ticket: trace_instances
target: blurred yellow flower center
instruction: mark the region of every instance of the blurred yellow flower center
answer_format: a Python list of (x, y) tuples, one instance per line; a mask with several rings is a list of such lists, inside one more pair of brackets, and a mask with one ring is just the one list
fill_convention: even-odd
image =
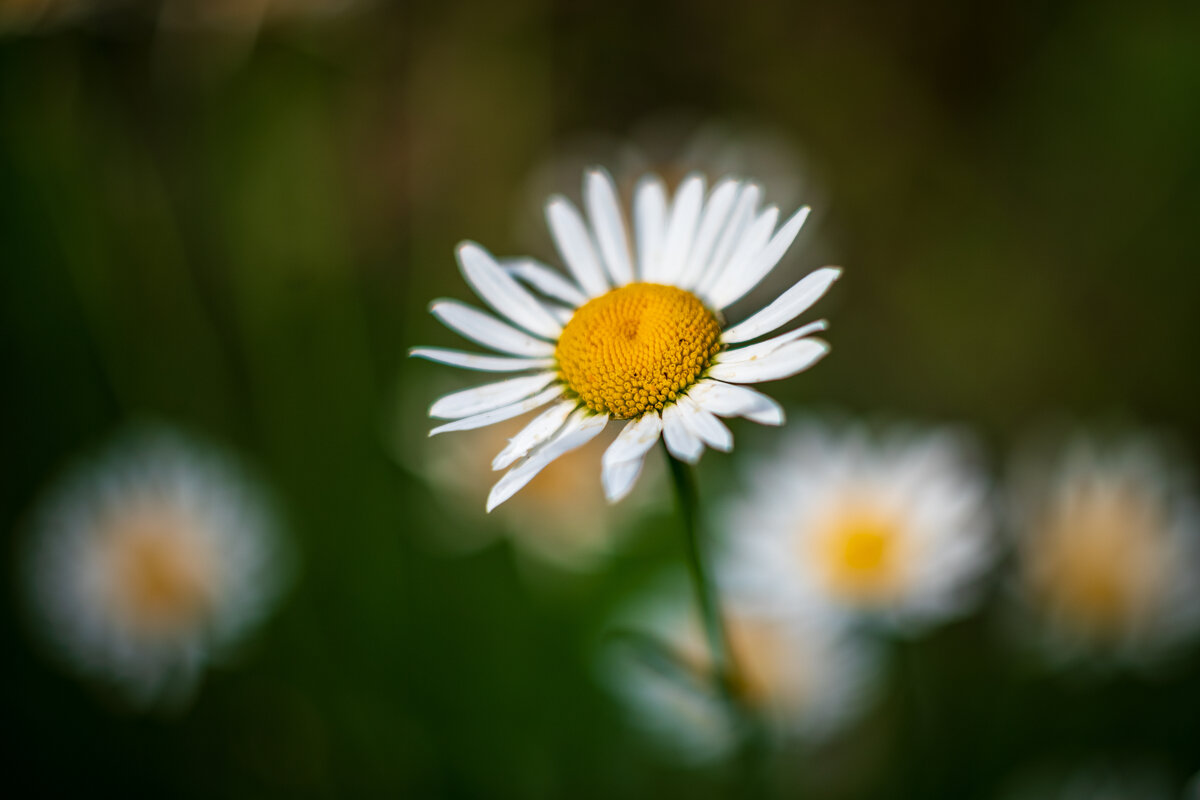
[(1167, 527), (1157, 506), (1142, 493), (1132, 488), (1098, 483), (1066, 492), (1031, 542), (1024, 566), (1033, 589), (1056, 617), (1089, 635), (1102, 638), (1120, 637), (1148, 620), (1160, 599), (1169, 565), (1167, 559), (1170, 551), (1165, 534)]
[[(806, 698), (796, 696), (796, 691), (805, 682), (797, 680), (797, 673), (806, 667), (789, 653), (783, 630), (778, 623), (737, 614), (728, 614), (723, 618), (731, 663), (732, 688), (740, 700), (755, 709), (766, 709), (786, 704), (794, 707), (801, 705)], [(697, 619), (680, 643), (676, 653), (695, 677), (707, 683), (713, 676), (712, 654)]]
[(901, 534), (896, 521), (874, 511), (848, 510), (837, 514), (827, 523), (824, 533), (816, 539), (819, 561), (823, 566), (826, 580), (833, 591), (854, 599), (877, 600), (887, 595), (894, 589), (899, 570), (898, 545)]
[(104, 554), (110, 574), (111, 599), (130, 626), (147, 634), (160, 633), (198, 624), (210, 609), (217, 588), (213, 556), (188, 527), (188, 522), (167, 509), (144, 508), (130, 510), (109, 522), (103, 540)]
[(726, 629), (733, 668), (734, 688), (741, 699), (753, 708), (767, 708), (784, 700), (781, 696), (784, 687), (788, 686), (787, 676), (804, 666), (790, 658), (778, 627), (765, 622), (726, 617)]
[(718, 319), (694, 294), (672, 286), (636, 282), (594, 298), (579, 308), (564, 328), (556, 350), (560, 371), (568, 386), (591, 410), (621, 419), (638, 417), (652, 410), (661, 410), (698, 379), (720, 348)]

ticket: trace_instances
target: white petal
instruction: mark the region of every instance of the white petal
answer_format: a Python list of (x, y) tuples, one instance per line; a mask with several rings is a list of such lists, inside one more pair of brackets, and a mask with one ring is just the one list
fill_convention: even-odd
[(553, 356), (555, 348), (553, 344), (534, 337), (507, 324), (484, 312), (455, 300), (435, 300), (430, 307), (431, 313), (443, 323), (465, 337), (493, 350), (521, 356), (538, 357)]
[(620, 286), (630, 283), (634, 278), (625, 226), (621, 213), (614, 182), (606, 170), (599, 169), (588, 170), (585, 180), (585, 204), (607, 272), (615, 285)]
[(570, 271), (586, 295), (593, 297), (607, 292), (610, 286), (604, 275), (589, 233), (580, 214), (569, 200), (562, 197), (555, 197), (548, 203), (546, 213), (552, 235), (559, 252)]
[(638, 260), (636, 271), (637, 279), (648, 282), (654, 282), (665, 239), (667, 211), (666, 192), (661, 179), (653, 175), (647, 175), (641, 179), (635, 191), (634, 204), (635, 233), (637, 242)]
[(810, 209), (806, 206), (797, 211), (771, 238), (767, 244), (741, 274), (732, 278), (725, 292), (718, 300), (725, 306), (734, 303), (759, 284), (777, 264), (791, 246), (808, 216)]
[(660, 264), (656, 274), (657, 280), (666, 284), (674, 285), (687, 264), (687, 260), (693, 244), (703, 202), (705, 186), (703, 178), (698, 175), (690, 175), (679, 187), (673, 202)]
[(815, 271), (799, 281), (768, 306), (747, 319), (723, 332), (722, 341), (729, 343), (748, 341), (768, 333), (786, 324), (810, 308), (829, 288), (841, 274), (841, 268), (825, 267)]
[(709, 262), (696, 285), (697, 293), (703, 295), (719, 280), (724, 271), (738, 244), (755, 218), (755, 212), (762, 191), (756, 184), (747, 184), (742, 187), (729, 218), (719, 237)]
[(534, 450), (505, 474), (490, 492), (486, 506), (488, 513), (524, 486), (552, 461), (564, 454), (585, 444), (601, 432), (608, 421), (608, 415), (597, 415), (585, 408), (576, 411), (553, 437)]
[(703, 408), (695, 401), (685, 395), (679, 399), (679, 403), (684, 413), (682, 418), (688, 429), (706, 444), (714, 449), (725, 452), (729, 452), (733, 445), (732, 435), (728, 428), (710, 412)]
[(718, 236), (722, 231), (738, 193), (740, 185), (736, 180), (728, 179), (721, 183), (713, 190), (705, 207), (696, 235), (696, 239), (687, 261), (687, 266), (679, 277), (677, 285), (683, 288), (692, 288), (699, 280)]
[(711, 306), (719, 310), (730, 304), (724, 299), (731, 294), (731, 287), (743, 280), (750, 269), (752, 264), (768, 243), (778, 218), (778, 208), (770, 205), (753, 223), (742, 238), (719, 279), (706, 294)]
[(495, 457), (491, 465), (493, 470), (499, 470), (507, 467), (549, 438), (561, 428), (567, 418), (579, 405), (577, 400), (568, 400), (557, 404), (544, 412), (533, 420), (515, 436), (511, 438), (502, 452)]
[(817, 332), (823, 331), (828, 327), (827, 320), (818, 320), (786, 333), (756, 344), (723, 351), (719, 352), (715, 358), (716, 363), (740, 363), (759, 359), (769, 354), (783, 345), (802, 338)]
[(644, 457), (605, 465), (602, 474), (602, 481), (606, 500), (610, 503), (618, 502), (628, 495), (636, 483), (644, 464)]
[(554, 366), (555, 360), (551, 358), (534, 359), (485, 355), (443, 348), (429, 347), (416, 347), (409, 350), (409, 356), (473, 370), (497, 372), (512, 372), (530, 369), (542, 369)]
[(810, 338), (806, 338), (782, 346), (769, 355), (754, 361), (739, 363), (718, 363), (709, 370), (709, 375), (713, 378), (734, 383), (754, 383), (780, 379), (792, 376), (810, 367), (830, 351), (829, 345), (821, 340)]
[(635, 421), (629, 422), (605, 452), (602, 461), (602, 481), (608, 502), (616, 502), (628, 494), (639, 476), (646, 454), (659, 439), (662, 429), (662, 421), (657, 413), (649, 413)]
[(553, 400), (562, 395), (561, 387), (553, 386), (538, 394), (518, 402), (475, 415), (470, 416), (436, 427), (430, 431), (429, 435), (433, 436), (441, 433), (479, 428), (500, 422), (529, 412)]
[(557, 339), (562, 329), (557, 322), (532, 295), (504, 270), (485, 249), (473, 242), (464, 242), (459, 245), (456, 253), (462, 274), (479, 296), (496, 311), (517, 325), (537, 335), (550, 339)]
[(457, 419), (498, 408), (526, 398), (540, 391), (558, 377), (553, 371), (536, 375), (509, 379), (482, 385), (459, 391), (443, 396), (433, 403), (429, 411), (429, 416), (444, 419)]
[(690, 429), (684, 422), (682, 417), (686, 412), (677, 404), (672, 404), (665, 408), (662, 415), (663, 421), (663, 438), (669, 452), (677, 459), (689, 463), (696, 463), (702, 454), (704, 447), (702, 442)]
[(706, 379), (699, 382), (688, 391), (688, 396), (703, 408), (714, 414), (727, 417), (739, 416), (761, 424), (778, 426), (783, 424), (785, 417), (783, 409), (778, 402), (766, 395), (749, 388)]
[(627, 423), (619, 435), (607, 449), (603, 457), (605, 463), (613, 463), (641, 457), (657, 442), (662, 430), (662, 420), (657, 412), (651, 412), (634, 421)]
[(574, 309), (586, 302), (587, 298), (577, 286), (557, 271), (533, 259), (506, 259), (501, 262), (503, 267), (512, 275), (548, 297), (565, 303)]

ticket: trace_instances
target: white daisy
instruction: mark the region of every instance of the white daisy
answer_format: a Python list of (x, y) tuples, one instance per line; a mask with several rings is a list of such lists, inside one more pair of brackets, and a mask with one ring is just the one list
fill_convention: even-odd
[[(601, 662), (602, 678), (626, 707), (632, 723), (645, 732), (654, 744), (669, 754), (693, 762), (715, 760), (728, 754), (746, 731), (744, 723), (732, 717), (724, 699), (716, 692), (711, 657), (689, 584), (682, 575), (672, 575), (616, 617)], [(733, 605), (725, 608), (724, 622), (734, 665), (736, 700), (765, 721), (776, 741), (817, 741), (836, 734), (863, 710), (879, 675), (877, 654), (862, 640), (848, 635), (844, 627), (821, 615), (767, 614)]]
[[(639, 178), (647, 173), (658, 174), (672, 191), (693, 172), (709, 175), (754, 175), (765, 194), (781, 207), (795, 206), (805, 197), (816, 208), (823, 206), (824, 193), (794, 141), (778, 131), (751, 120), (708, 119), (690, 112), (678, 110), (652, 114), (634, 122), (622, 136), (598, 130), (586, 130), (570, 137), (533, 168), (522, 191), (528, 201), (521, 202), (516, 227), (524, 240), (537, 247), (544, 245), (545, 227), (540, 222), (545, 197), (558, 192), (576, 200), (579, 174), (593, 164), (609, 164), (621, 199), (631, 198)], [(812, 218), (805, 227), (812, 228)]]
[(732, 500), (721, 517), (727, 556), (722, 577), (728, 592), (764, 606), (824, 606), (915, 630), (965, 611), (993, 554), (987, 483), (973, 461), (963, 437), (954, 431), (893, 429), (877, 436), (860, 427), (838, 428), (809, 422), (793, 430), (780, 444), (775, 455), (750, 467), (751, 492)]
[[(650, 491), (633, 498), (642, 502), (609, 506), (590, 466), (598, 462), (613, 437), (607, 432), (549, 464), (520, 492), (487, 519), (475, 502), (496, 480), (486, 460), (479, 458), (480, 451), (499, 451), (525, 426), (516, 418), (457, 437), (437, 437), (414, 449), (413, 460), (448, 497), (454, 514), (465, 518), (465, 524), (438, 526), (427, 532), (432, 538), (431, 545), (442, 551), (467, 552), (484, 547), (502, 535), (512, 543), (519, 565), (532, 567), (536, 576), (545, 567), (575, 571), (593, 570), (614, 553), (631, 527), (627, 523), (648, 504), (663, 500)], [(642, 481), (653, 477), (659, 464), (650, 453)]]
[(165, 432), (144, 433), (119, 444), (96, 460), (79, 466), (54, 487), (37, 511), (26, 557), (26, 582), (33, 629), (69, 667), (83, 675), (116, 686), (134, 705), (176, 704), (186, 699), (207, 662), (243, 637), (272, 606), (288, 573), (273, 515), (258, 488), (222, 456)]
[(778, 208), (759, 209), (760, 191), (756, 185), (727, 178), (706, 195), (704, 178), (696, 174), (683, 182), (671, 202), (657, 176), (645, 176), (635, 194), (633, 243), (628, 236), (611, 178), (600, 169), (587, 172), (584, 189), (588, 221), (564, 197), (553, 198), (546, 207), (549, 226), (572, 279), (529, 259), (501, 264), (479, 245), (469, 242), (458, 246), (458, 261), (467, 282), (504, 320), (454, 300), (435, 300), (430, 310), (443, 323), (469, 339), (505, 355), (486, 355), (439, 348), (414, 348), (412, 355), (473, 370), (528, 374), (445, 395), (430, 407), (430, 416), (448, 421), (430, 434), (479, 428), (551, 405), (524, 428), (492, 462), (493, 469), (511, 468), (492, 489), (486, 507), (490, 510), (510, 497), (556, 458), (596, 437), (610, 419), (629, 420), (602, 458), (602, 484), (610, 502), (624, 497), (636, 482), (645, 454), (661, 436), (674, 457), (694, 464), (707, 446), (728, 451), (733, 437), (718, 417), (742, 416), (764, 424), (782, 425), (783, 409), (771, 398), (741, 385), (785, 378), (808, 368), (828, 352), (828, 345), (810, 335), (827, 327), (822, 320), (756, 344), (744, 345), (793, 321), (826, 292), (841, 270), (826, 267), (810, 274), (762, 310), (737, 325), (726, 327), (720, 312), (752, 290), (785, 254), (809, 211), (804, 207), (776, 230)]
[(1104, 442), (1079, 435), (1055, 456), (1039, 457), (1030, 452), (1018, 466), (1015, 479), (1013, 528), (1017, 559), (1018, 586), (1025, 609), (1037, 619), (1042, 637), (1050, 652), (1065, 657), (1103, 652), (1136, 660), (1154, 656), (1168, 646), (1200, 632), (1200, 586), (1194, 578), (1200, 563), (1200, 514), (1188, 472), (1152, 439), (1135, 437)]

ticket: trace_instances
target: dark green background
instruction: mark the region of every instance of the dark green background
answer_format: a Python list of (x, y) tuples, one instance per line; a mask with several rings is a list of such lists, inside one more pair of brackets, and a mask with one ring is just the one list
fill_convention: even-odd
[[(1200, 219), (1200, 5), (1184, 3), (752, 3), (510, 2), (374, 7), (341, 17), (267, 24), (256, 35), (158, 31), (149, 15), (118, 13), (88, 24), (0, 37), (0, 265), (5, 424), (0, 425), (0, 523), (10, 543), (56, 471), (133, 420), (169, 421), (240, 450), (275, 486), (304, 562), (297, 588), (232, 667), (213, 670), (192, 710), (178, 717), (137, 717), (53, 668), (31, 644), (10, 590), (2, 607), (4, 785), (40, 795), (259, 796), (578, 797), (741, 796), (735, 776), (665, 766), (641, 750), (593, 679), (589, 659), (600, 623), (628, 591), (680, 553), (672, 517), (653, 513), (606, 570), (531, 591), (503, 543), (455, 560), (423, 547), (425, 531), (478, 523), (438, 501), (404, 449), (427, 428), (420, 409), (451, 380), (444, 369), (403, 359), (407, 346), (454, 342), (424, 311), (433, 296), (469, 296), (451, 257), (454, 243), (469, 236), (504, 254), (523, 250), (514, 225), (529, 171), (573, 136), (598, 131), (618, 136), (665, 108), (770, 126), (803, 151), (826, 194), (818, 245), (785, 262), (796, 274), (829, 261), (848, 270), (822, 307), (835, 353), (811, 373), (770, 388), (795, 406), (977, 424), (996, 464), (1029, 427), (1059, 417), (1169, 429), (1200, 450), (1197, 224)], [(1016, 773), (1044, 764), (1126, 760), (1155, 765), (1179, 785), (1200, 766), (1200, 664), (1194, 650), (1164, 679), (1117, 675), (1078, 682), (1012, 659), (996, 639), (991, 608), (910, 647), (924, 711), (914, 714), (904, 670), (892, 671), (877, 707), (850, 733), (819, 751), (786, 753), (777, 769), (819, 797), (993, 797)], [(710, 486), (735, 470), (742, 452), (707, 455), (700, 472)], [(14, 587), (11, 543), (5, 550), (6, 587)]]

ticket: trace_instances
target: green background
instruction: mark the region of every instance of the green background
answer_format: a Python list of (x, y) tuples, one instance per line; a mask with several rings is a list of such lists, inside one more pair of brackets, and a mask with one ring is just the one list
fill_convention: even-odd
[[(531, 587), (505, 542), (456, 559), (430, 551), (428, 532), (486, 523), (436, 496), (413, 449), (428, 425), (423, 407), (456, 379), (449, 370), (403, 358), (410, 345), (455, 343), (424, 311), (434, 296), (469, 297), (451, 254), (464, 237), (506, 254), (528, 250), (519, 227), (530, 172), (575, 137), (596, 132), (620, 137), (663, 110), (768, 126), (802, 153), (822, 192), (819, 224), (781, 266), (795, 275), (829, 262), (847, 270), (821, 308), (835, 352), (814, 371), (769, 388), (794, 407), (975, 424), (996, 468), (1030, 427), (1061, 418), (1171, 430), (1194, 455), (1200, 448), (1196, 243), (1200, 200), (1200, 5), (1101, 2), (974, 4), (937, 0), (905, 4), (514, 2), (373, 6), (347, 14), (268, 21), (255, 31), (167, 30), (137, 10), (0, 38), (0, 347), (6, 399), (0, 503), (7, 591), (1, 617), (4, 785), (40, 795), (261, 796), (575, 797), (741, 796), (737, 774), (672, 767), (641, 748), (592, 676), (591, 656), (602, 620), (635, 588), (681, 552), (670, 509), (646, 514), (621, 553), (599, 571)], [(70, 461), (140, 419), (170, 422), (238, 450), (272, 483), (303, 562), (294, 592), (232, 664), (211, 671), (194, 706), (182, 715), (136, 715), (53, 667), (33, 643), (19, 613), (14, 548), (39, 494)], [(995, 635), (994, 604), (891, 655), (917, 674), (892, 669), (879, 701), (857, 727), (820, 749), (785, 753), (776, 769), (817, 797), (992, 797), (1024, 770), (1057, 763), (1148, 762), (1178, 787), (1200, 766), (1200, 663), (1194, 648), (1168, 677), (1112, 675), (1081, 682), (1013, 659)], [(702, 481), (718, 488), (750, 451), (702, 461)], [(926, 707), (918, 716), (908, 699), (914, 681)]]

